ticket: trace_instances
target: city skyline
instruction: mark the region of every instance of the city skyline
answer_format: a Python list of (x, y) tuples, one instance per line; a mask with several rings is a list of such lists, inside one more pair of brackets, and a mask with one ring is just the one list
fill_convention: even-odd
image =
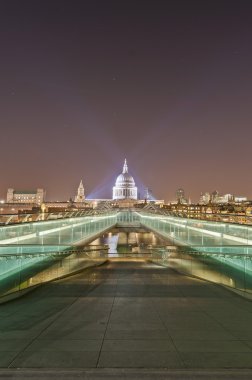
[(252, 180), (250, 176), (250, 145), (251, 137), (252, 53), (251, 49), (252, 29), (250, 18), (252, 4), (248, 1), (144, 1), (94, 1), (90, 3), (75, 0), (74, 4), (67, 1), (13, 1), (2, 3), (0, 12), (1, 74), (0, 102), (2, 106), (0, 117), (1, 133), (0, 166), (1, 170), (0, 199), (4, 199), (8, 188), (26, 189), (45, 188), (49, 200), (66, 199), (74, 195), (79, 182), (83, 179), (86, 195), (92, 197), (111, 197), (111, 189), (126, 156), (137, 185), (140, 189), (151, 188), (155, 197), (171, 201), (180, 186), (193, 201), (198, 201), (201, 192), (217, 190), (224, 194), (229, 192), (252, 199)]
[[(86, 200), (91, 200), (114, 199), (114, 186), (110, 189), (110, 193), (107, 197), (103, 196), (99, 197), (96, 193), (103, 195), (104, 193), (104, 188), (97, 187), (98, 191), (94, 190), (85, 195), (85, 190), (86, 188), (83, 184), (82, 178), (76, 191), (65, 198), (60, 199), (58, 196), (57, 199), (46, 198), (46, 189), (27, 189), (7, 188), (7, 197), (0, 198), (0, 203), (12, 203), (11, 199), (15, 193), (18, 199), (20, 193), (21, 195), (24, 190), (23, 196), (27, 194), (31, 197), (35, 197), (37, 192), (40, 198), (48, 202), (58, 202), (71, 200), (75, 202), (82, 202)], [(202, 198), (207, 197), (208, 201), (203, 201), (203, 203), (208, 203), (210, 199), (219, 198), (218, 203), (224, 203), (233, 202), (236, 198), (238, 201), (239, 197), (242, 201), (252, 201), (244, 194), (235, 194), (231, 192), (222, 193), (215, 189), (216, 190), (201, 191), (198, 199), (192, 199), (189, 193), (181, 187), (176, 189), (171, 199), (163, 199), (165, 203), (176, 202), (178, 201), (182, 203), (202, 203)], [(126, 196), (126, 198), (132, 198), (137, 197), (138, 200), (145, 200), (146, 194), (150, 194), (151, 198), (147, 198), (154, 201), (159, 199), (153, 194), (151, 187), (140, 187), (138, 191), (136, 186), (136, 192), (134, 197)], [(122, 173), (125, 173), (125, 166), (126, 164), (128, 174), (128, 167), (125, 159), (124, 165)], [(118, 173), (117, 179), (122, 175), (123, 174)], [(116, 179), (115, 185), (118, 183)], [(41, 197), (40, 193), (44, 193)], [(135, 180), (130, 176), (133, 181)]]

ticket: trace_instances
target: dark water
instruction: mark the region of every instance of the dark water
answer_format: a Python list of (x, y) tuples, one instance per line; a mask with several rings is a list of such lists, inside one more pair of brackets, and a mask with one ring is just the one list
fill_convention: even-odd
[(130, 229), (114, 229), (110, 232), (106, 233), (102, 235), (97, 239), (92, 242), (91, 245), (109, 245), (109, 254), (138, 253), (147, 253), (151, 248), (155, 248), (159, 246), (169, 245), (168, 241), (163, 239), (156, 235), (152, 232), (140, 229), (134, 231)]

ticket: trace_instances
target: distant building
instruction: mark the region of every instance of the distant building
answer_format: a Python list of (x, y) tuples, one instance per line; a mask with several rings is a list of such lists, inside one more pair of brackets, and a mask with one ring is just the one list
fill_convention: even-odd
[(216, 190), (214, 190), (211, 194), (211, 198), (210, 199), (212, 203), (217, 203), (217, 200), (219, 196), (219, 192)]
[(151, 201), (149, 200), (154, 200), (154, 197), (151, 189), (149, 188), (145, 188), (144, 191), (144, 199), (148, 201), (148, 200)]
[(234, 198), (234, 202), (237, 203), (247, 202), (248, 201), (247, 197), (241, 196), (235, 196)]
[(135, 186), (135, 182), (133, 178), (128, 172), (128, 168), (126, 158), (125, 160), (122, 173), (117, 177), (115, 185), (113, 188), (113, 200), (121, 200), (130, 199), (137, 200), (137, 187)]
[(219, 192), (215, 190), (211, 195), (211, 202), (214, 204), (230, 203), (233, 202), (234, 198), (235, 197), (231, 194), (225, 194), (223, 195), (219, 194)]
[(7, 203), (12, 203), (33, 204), (40, 205), (44, 202), (45, 196), (45, 192), (43, 189), (31, 190), (27, 190), (23, 191), (19, 190), (15, 190), (11, 188), (9, 188), (7, 192)]
[(81, 181), (78, 188), (77, 193), (77, 195), (75, 197), (75, 202), (80, 203), (85, 201), (85, 195), (84, 188), (82, 180)]
[(224, 195), (219, 194), (219, 192), (215, 190), (215, 191), (210, 194), (211, 193), (206, 192), (205, 194), (201, 193), (199, 203), (202, 205), (206, 205), (210, 203), (210, 202), (213, 204), (229, 204), (246, 202), (247, 201), (247, 197), (241, 196), (235, 196), (232, 194), (222, 194)]
[(177, 203), (183, 204), (187, 204), (188, 202), (188, 201), (185, 197), (185, 193), (184, 189), (180, 188), (176, 191), (176, 197)]
[(234, 200), (234, 196), (231, 194), (226, 194), (222, 195), (219, 195), (216, 200), (215, 203), (232, 203)]
[(211, 199), (210, 193), (207, 192), (203, 194), (202, 192), (200, 196), (200, 200), (199, 202), (200, 204), (205, 205), (209, 203)]

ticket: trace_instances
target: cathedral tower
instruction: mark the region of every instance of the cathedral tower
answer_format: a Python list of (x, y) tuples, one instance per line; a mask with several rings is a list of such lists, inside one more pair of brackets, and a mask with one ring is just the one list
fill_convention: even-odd
[(75, 202), (84, 202), (85, 198), (84, 187), (82, 181), (81, 179), (81, 181), (77, 191), (77, 195), (75, 197)]

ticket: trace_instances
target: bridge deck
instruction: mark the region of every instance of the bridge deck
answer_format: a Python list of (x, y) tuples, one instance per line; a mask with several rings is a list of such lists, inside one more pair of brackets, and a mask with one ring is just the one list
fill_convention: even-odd
[(129, 262), (113, 261), (69, 278), (48, 284), (15, 301), (2, 305), (0, 311), (0, 367), (9, 368), (96, 368), (136, 368), (201, 369), (252, 368), (252, 303), (220, 287), (200, 280), (187, 277), (166, 268), (142, 261)]

